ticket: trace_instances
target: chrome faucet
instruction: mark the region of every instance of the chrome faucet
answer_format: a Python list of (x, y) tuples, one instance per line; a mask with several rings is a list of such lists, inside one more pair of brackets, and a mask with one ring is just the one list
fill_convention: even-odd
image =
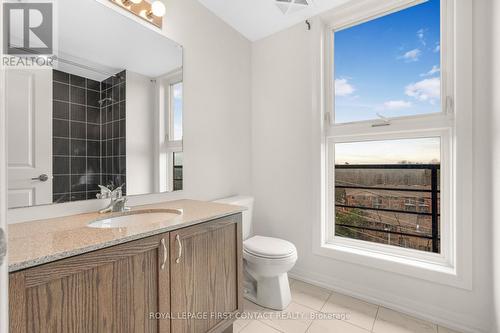
[(101, 199), (105, 199), (109, 198), (111, 201), (107, 207), (99, 211), (101, 214), (113, 212), (124, 212), (130, 210), (130, 208), (126, 206), (127, 198), (122, 195), (122, 189), (123, 185), (113, 190), (111, 190), (105, 186), (99, 185), (100, 190), (101, 188), (101, 193), (97, 194), (97, 198)]

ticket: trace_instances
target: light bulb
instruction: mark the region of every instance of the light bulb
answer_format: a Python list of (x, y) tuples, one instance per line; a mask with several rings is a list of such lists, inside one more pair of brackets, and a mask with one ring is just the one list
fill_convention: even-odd
[(163, 2), (159, 0), (157, 0), (152, 3), (152, 7), (151, 7), (153, 15), (157, 16), (158, 17), (162, 17), (165, 15), (166, 11), (166, 10), (165, 6)]

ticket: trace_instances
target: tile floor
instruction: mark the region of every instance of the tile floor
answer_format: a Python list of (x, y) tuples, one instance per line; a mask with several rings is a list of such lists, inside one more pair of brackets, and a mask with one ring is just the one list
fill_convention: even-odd
[[(246, 315), (257, 319), (240, 319), (235, 322), (233, 332), (244, 333), (364, 333), (372, 332), (377, 333), (459, 333), (458, 332), (379, 306), (295, 280), (290, 281), (292, 297), (292, 302), (286, 310), (282, 312), (268, 310), (245, 300), (244, 311)], [(345, 320), (317, 318), (322, 314), (346, 315)], [(280, 318), (276, 318), (279, 314)]]

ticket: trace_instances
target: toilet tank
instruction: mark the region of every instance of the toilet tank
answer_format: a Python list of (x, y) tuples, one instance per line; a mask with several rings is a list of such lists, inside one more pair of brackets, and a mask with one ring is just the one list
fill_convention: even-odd
[(254, 198), (249, 196), (239, 196), (235, 196), (222, 199), (213, 202), (219, 203), (228, 204), (246, 207), (248, 209), (242, 213), (242, 230), (243, 234), (242, 236), (244, 240), (250, 237), (252, 232), (252, 217), (254, 201)]

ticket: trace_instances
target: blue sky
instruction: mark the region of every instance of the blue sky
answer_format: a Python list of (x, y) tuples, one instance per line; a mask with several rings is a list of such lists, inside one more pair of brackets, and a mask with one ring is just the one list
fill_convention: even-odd
[(337, 123), (374, 119), (378, 118), (377, 113), (389, 117), (440, 112), (440, 0), (431, 0), (420, 5), (343, 30), (335, 32), (335, 117)]

